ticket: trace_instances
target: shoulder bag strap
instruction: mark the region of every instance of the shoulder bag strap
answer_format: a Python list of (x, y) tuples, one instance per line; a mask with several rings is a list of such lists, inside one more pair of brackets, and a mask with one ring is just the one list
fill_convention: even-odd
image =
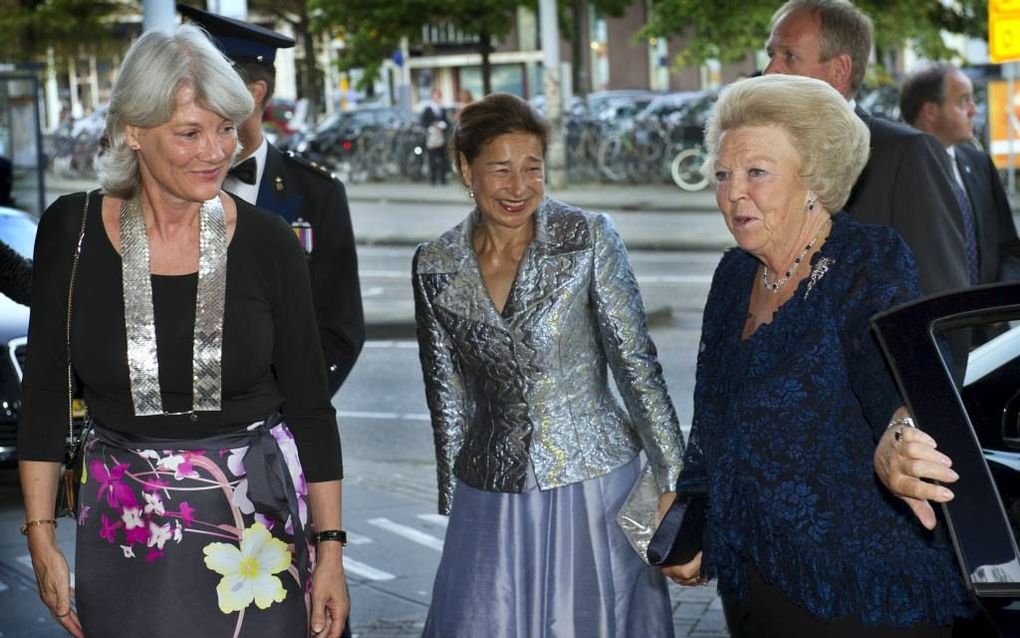
[(68, 290), (67, 303), (65, 340), (66, 348), (68, 403), (68, 437), (67, 442), (71, 449), (76, 448), (73, 426), (73, 375), (71, 353), (71, 336), (72, 304), (74, 288), (82, 245), (85, 233), (88, 208), (89, 207), (90, 193), (86, 191), (84, 204), (81, 217), (81, 226), (73, 257)]

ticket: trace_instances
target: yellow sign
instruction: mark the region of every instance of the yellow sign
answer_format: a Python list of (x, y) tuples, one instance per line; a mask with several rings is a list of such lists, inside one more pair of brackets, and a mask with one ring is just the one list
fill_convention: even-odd
[[(989, 14), (989, 56), (993, 62), (999, 63), (1020, 60), (1020, 12), (1013, 14), (1001, 14), (997, 15)], [(1020, 5), (1020, 0), (1016, 0), (1015, 4)]]
[(988, 83), (987, 92), (989, 144), (987, 150), (992, 157), (997, 167), (1003, 169), (1008, 167), (1009, 145), (1009, 125), (1013, 125), (1013, 148), (1015, 157), (1020, 158), (1020, 130), (1017, 126), (1020, 107), (1015, 97), (1012, 110), (1009, 105), (1010, 100), (1007, 89), (1007, 82), (1002, 80), (995, 80)]
[(1014, 12), (1020, 12), (1020, 0), (990, 0), (989, 7), (989, 15), (998, 14), (1002, 14)]

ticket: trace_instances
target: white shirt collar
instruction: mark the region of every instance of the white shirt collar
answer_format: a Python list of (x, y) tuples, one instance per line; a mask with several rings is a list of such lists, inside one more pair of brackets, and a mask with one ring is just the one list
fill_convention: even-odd
[[(228, 175), (223, 184), (224, 189), (237, 196), (250, 204), (255, 205), (258, 195), (260, 185), (265, 170), (268, 147), (268, 140), (263, 136), (262, 142), (251, 156), (255, 158), (257, 167), (255, 183), (250, 185), (243, 182), (238, 179)], [(244, 158), (236, 163), (238, 164), (249, 158)]]

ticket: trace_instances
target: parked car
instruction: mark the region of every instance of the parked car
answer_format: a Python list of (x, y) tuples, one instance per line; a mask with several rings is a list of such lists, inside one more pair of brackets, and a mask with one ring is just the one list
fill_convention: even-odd
[(288, 141), (285, 147), (313, 162), (327, 167), (345, 182), (353, 182), (399, 176), (420, 178), (423, 173), (422, 151), (424, 147), (425, 135), (417, 114), (390, 107), (371, 107), (356, 110), (336, 113), (299, 139)]
[[(29, 315), (29, 309), (0, 294), (0, 465), (10, 465), (17, 461), (15, 443), (21, 404), (21, 379), (26, 350)], [(34, 217), (17, 209), (0, 207), (0, 239), (24, 257), (32, 258), (37, 222)]]
[(298, 130), (295, 124), (295, 113), (296, 105), (295, 101), (281, 98), (273, 98), (268, 105), (263, 115), (262, 125), (265, 133), (271, 142), (289, 137)]

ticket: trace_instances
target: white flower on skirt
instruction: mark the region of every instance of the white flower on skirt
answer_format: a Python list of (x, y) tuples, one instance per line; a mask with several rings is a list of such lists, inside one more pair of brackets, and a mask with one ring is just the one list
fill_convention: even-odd
[(147, 543), (148, 548), (155, 546), (160, 550), (162, 550), (166, 541), (170, 539), (171, 535), (171, 524), (158, 525), (156, 522), (149, 522), (149, 537)]
[(161, 516), (165, 515), (165, 509), (163, 501), (158, 493), (151, 492), (143, 492), (143, 497), (146, 502), (144, 509), (144, 513), (148, 514), (154, 513)]
[(266, 609), (274, 602), (282, 602), (287, 594), (280, 579), (273, 575), (287, 569), (291, 563), (291, 554), (286, 543), (273, 537), (265, 526), (257, 522), (243, 531), (240, 547), (225, 543), (211, 543), (203, 548), (206, 567), (224, 576), (217, 587), (219, 609), (226, 614), (243, 610), (254, 601), (258, 608)]
[(141, 509), (136, 507), (125, 507), (121, 517), (125, 525), (126, 530), (143, 527), (144, 523), (141, 516)]

